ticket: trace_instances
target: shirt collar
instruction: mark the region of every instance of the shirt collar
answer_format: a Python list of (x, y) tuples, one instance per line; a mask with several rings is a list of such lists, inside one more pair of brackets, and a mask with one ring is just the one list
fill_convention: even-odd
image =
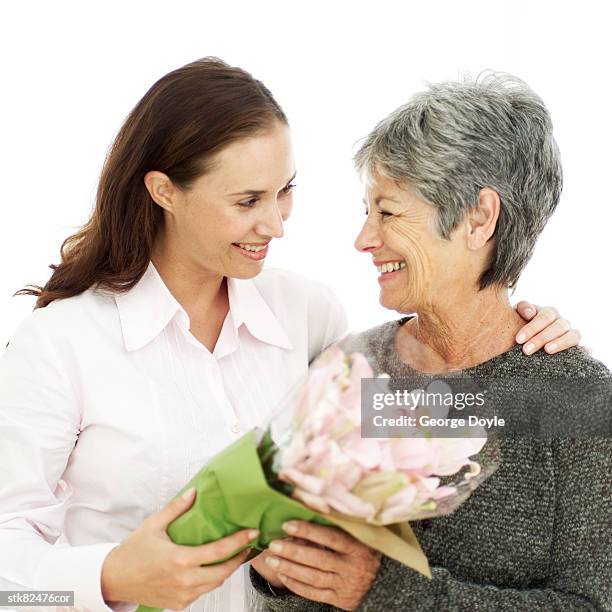
[[(125, 348), (130, 352), (142, 348), (160, 334), (175, 316), (187, 332), (189, 328), (189, 318), (186, 312), (166, 286), (152, 262), (150, 262), (144, 274), (135, 286), (127, 292), (115, 294), (124, 341)], [(263, 342), (286, 349), (292, 349), (293, 347), (285, 331), (251, 279), (243, 280), (228, 278), (228, 292), (230, 311), (234, 334), (237, 339), (240, 326), (244, 324), (253, 336)]]
[(285, 330), (257, 288), (254, 281), (250, 279), (242, 279), (228, 278), (228, 292), (231, 315), (236, 333), (243, 323), (254, 337), (263, 342), (282, 348), (291, 350), (293, 346)]
[(161, 278), (154, 265), (150, 262), (144, 274), (135, 286), (126, 292), (115, 294), (115, 299), (118, 309), (125, 347), (129, 351), (137, 350), (142, 348), (157, 336), (177, 314), (186, 322), (188, 330), (188, 315), (171, 293)]

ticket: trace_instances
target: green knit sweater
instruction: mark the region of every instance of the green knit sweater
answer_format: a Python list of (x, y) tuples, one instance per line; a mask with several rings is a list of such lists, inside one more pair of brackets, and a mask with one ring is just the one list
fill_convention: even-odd
[[(501, 439), (501, 467), (452, 515), (413, 522), (412, 526), (429, 560), (432, 571), (431, 580), (385, 556), (373, 585), (359, 607), (360, 611), (430, 611), (510, 612), (612, 610), (612, 438), (603, 437), (586, 439), (539, 439), (533, 438)], [(604, 365), (575, 348), (551, 356), (541, 352), (525, 357), (519, 345), (510, 350), (482, 364), (462, 371), (466, 377), (483, 378), (574, 378), (611, 379), (612, 375)], [(343, 348), (348, 351), (368, 351), (381, 371), (398, 378), (416, 373), (399, 360), (394, 350), (394, 336), (404, 319), (382, 325), (346, 340)], [(252, 567), (250, 573), (259, 609), (279, 612), (333, 610), (330, 606), (303, 599), (286, 591), (273, 595), (265, 582)], [(601, 404), (597, 410), (611, 410), (608, 393), (588, 401)], [(568, 405), (567, 409), (581, 409), (582, 406)]]

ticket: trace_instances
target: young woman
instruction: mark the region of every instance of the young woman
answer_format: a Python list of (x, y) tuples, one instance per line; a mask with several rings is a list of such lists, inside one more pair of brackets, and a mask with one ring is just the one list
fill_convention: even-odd
[[(195, 602), (194, 610), (236, 611), (247, 608), (243, 555), (213, 566), (201, 567), (225, 557), (257, 535), (246, 531), (204, 546), (186, 547), (172, 544), (165, 531), (168, 524), (192, 505), (193, 498), (168, 501), (211, 456), (272, 413), (306, 372), (311, 359), (346, 332), (345, 312), (327, 287), (286, 272), (261, 269), (290, 212), (295, 171), (287, 118), (266, 88), (246, 72), (209, 57), (180, 68), (157, 81), (128, 116), (106, 159), (91, 220), (62, 245), (62, 259), (45, 286), (20, 292), (37, 296), (36, 309), (18, 328), (0, 360), (0, 428), (4, 461), (0, 482), (0, 588), (74, 590), (76, 606), (94, 610), (129, 609), (137, 602), (176, 610)], [(559, 335), (557, 351), (577, 343), (578, 337), (551, 308), (538, 313), (526, 302), (519, 313), (531, 323), (521, 330), (536, 350)]]

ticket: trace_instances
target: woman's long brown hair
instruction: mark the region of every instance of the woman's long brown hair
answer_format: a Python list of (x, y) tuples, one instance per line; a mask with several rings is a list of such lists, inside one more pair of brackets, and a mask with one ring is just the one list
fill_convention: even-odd
[(226, 145), (269, 128), (277, 121), (288, 123), (285, 115), (266, 87), (244, 70), (230, 66), (216, 58), (203, 58), (170, 72), (154, 84), (127, 117), (113, 143), (105, 160), (97, 191), (95, 208), (88, 222), (77, 232), (66, 239), (61, 246), (61, 263), (49, 267), (54, 271), (44, 287), (30, 285), (14, 294), (37, 296), (35, 308), (45, 307), (54, 300), (75, 296), (94, 286), (117, 292), (127, 291), (139, 281), (148, 266), (155, 238), (163, 221), (162, 209), (153, 201), (144, 183), (144, 175), (151, 170), (163, 171), (180, 189), (188, 189), (192, 182), (206, 171), (208, 161)]

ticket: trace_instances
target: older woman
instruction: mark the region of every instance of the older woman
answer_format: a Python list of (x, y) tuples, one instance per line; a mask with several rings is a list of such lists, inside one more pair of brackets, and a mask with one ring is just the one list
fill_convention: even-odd
[[(355, 245), (379, 267), (380, 301), (387, 308), (416, 315), (381, 325), (346, 343), (346, 349), (367, 347), (375, 357), (378, 368), (394, 377), (455, 372), (475, 378), (590, 378), (609, 383), (611, 375), (603, 364), (575, 349), (553, 356), (526, 357), (513, 342), (522, 322), (508, 301), (508, 289), (514, 287), (534, 248), (535, 242), (558, 202), (562, 185), (561, 164), (548, 112), (539, 97), (518, 79), (493, 74), (476, 81), (434, 85), (380, 123), (364, 142), (356, 157), (356, 166), (367, 178), (367, 219)], [(501, 467), (453, 515), (412, 523), (432, 568), (432, 580), (375, 552), (335, 529), (293, 521), (285, 527), (291, 538), (277, 542), (252, 563), (251, 578), (265, 608), (272, 610), (328, 609), (326, 604), (345, 610), (612, 610), (612, 442), (609, 437), (537, 439), (533, 437), (501, 440)], [(607, 409), (607, 394), (594, 394), (590, 408)], [(575, 409), (568, 399), (566, 410)]]

